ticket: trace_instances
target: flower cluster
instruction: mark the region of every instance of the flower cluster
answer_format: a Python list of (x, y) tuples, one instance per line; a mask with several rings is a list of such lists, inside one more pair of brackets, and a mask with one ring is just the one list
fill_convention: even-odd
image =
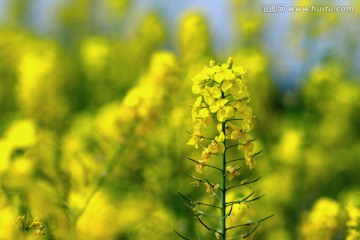
[(193, 63), (206, 56), (210, 53), (210, 38), (209, 29), (207, 24), (206, 19), (203, 15), (192, 12), (190, 12), (181, 17), (180, 23), (180, 27), (178, 35), (179, 41), (179, 46), (181, 54), (181, 58), (184, 63)]
[(348, 233), (346, 239), (347, 240), (353, 240), (360, 239), (360, 206), (359, 202), (352, 202), (347, 204), (346, 209), (348, 217), (348, 219), (346, 225), (347, 225)]
[(41, 236), (46, 234), (46, 228), (43, 224), (39, 218), (35, 217), (33, 221), (32, 222), (23, 215), (22, 216), (18, 216), (15, 220), (15, 223), (20, 227), (20, 231), (26, 233), (31, 232), (37, 236)]
[(248, 90), (244, 80), (246, 72), (241, 66), (233, 67), (232, 58), (228, 59), (227, 63), (221, 65), (217, 64), (213, 61), (210, 61), (210, 66), (205, 68), (192, 79), (194, 83), (192, 89), (194, 94), (199, 95), (194, 103), (192, 107), (192, 117), (194, 124), (193, 132), (188, 144), (198, 148), (200, 143), (206, 138), (202, 134), (203, 127), (213, 124), (217, 124), (218, 135), (213, 138), (207, 138), (211, 141), (202, 151), (201, 157), (195, 169), (200, 173), (213, 154), (223, 154), (225, 150), (224, 140), (229, 140), (236, 141), (238, 149), (244, 151), (244, 156), (247, 166), (251, 169), (256, 165), (252, 157), (253, 145), (251, 137), (249, 133), (253, 126), (253, 116), (251, 107), (246, 106), (250, 99)]
[(339, 203), (335, 200), (328, 198), (324, 197), (317, 200), (313, 206), (310, 212), (304, 218), (300, 227), (300, 231), (301, 235), (300, 239), (309, 240), (317, 239), (328, 240), (334, 239), (339, 234), (341, 209)]
[[(246, 72), (241, 66), (233, 67), (233, 61), (231, 57), (225, 64), (217, 64), (213, 61), (199, 73), (193, 77), (192, 91), (197, 97), (192, 106), (193, 131), (187, 144), (193, 146), (197, 149), (201, 147), (202, 151), (198, 159), (187, 158), (196, 164), (195, 169), (201, 175), (205, 167), (213, 169), (215, 174), (204, 173), (201, 177), (188, 176), (194, 180), (192, 184), (196, 187), (204, 184), (212, 202), (208, 203), (193, 200), (179, 193), (189, 204), (196, 217), (205, 228), (215, 233), (216, 239), (226, 240), (228, 234), (231, 239), (236, 239), (240, 236), (245, 240), (256, 231), (260, 223), (271, 217), (272, 215), (256, 221), (250, 220), (241, 224), (232, 224), (231, 216), (240, 212), (232, 207), (236, 205), (245, 205), (262, 197), (251, 197), (255, 192), (244, 192), (244, 197), (240, 200), (232, 194), (235, 188), (257, 182), (260, 178), (252, 180), (246, 179), (255, 165), (254, 157), (261, 152), (253, 153), (254, 141), (249, 134), (253, 127), (253, 119), (252, 108), (247, 105), (250, 100), (249, 93), (245, 81)], [(219, 224), (215, 227), (213, 223), (207, 222), (207, 217), (219, 219)], [(199, 210), (201, 204), (212, 210), (204, 212)], [(220, 209), (222, 213), (214, 215), (211, 211), (215, 209)], [(243, 156), (238, 157), (238, 151), (243, 152)], [(176, 233), (184, 239), (189, 239), (178, 233)], [(245, 232), (242, 227), (249, 227)], [(244, 164), (238, 165), (243, 160)], [(247, 166), (249, 169), (243, 168)], [(233, 183), (228, 183), (233, 180)]]

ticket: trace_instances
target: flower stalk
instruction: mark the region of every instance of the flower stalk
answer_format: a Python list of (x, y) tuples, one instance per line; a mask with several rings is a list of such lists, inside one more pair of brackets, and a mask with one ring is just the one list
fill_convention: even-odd
[[(221, 187), (222, 191), (221, 204), (221, 233), (222, 239), (226, 239), (226, 149), (224, 149), (224, 153), (222, 155), (222, 168)], [(222, 124), (222, 133), (226, 134), (225, 133), (226, 128), (226, 124), (224, 121)], [(224, 146), (226, 146), (226, 139), (224, 139)], [(224, 92), (222, 92), (222, 97), (224, 100)]]

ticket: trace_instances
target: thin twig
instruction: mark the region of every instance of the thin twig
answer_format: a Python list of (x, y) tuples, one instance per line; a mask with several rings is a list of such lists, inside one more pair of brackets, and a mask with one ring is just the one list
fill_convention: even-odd
[(251, 193), (243, 199), (241, 200), (234, 201), (228, 202), (227, 201), (226, 206), (228, 206), (232, 204), (239, 204), (245, 202), (246, 202), (247, 199), (251, 197), (254, 193), (253, 191), (252, 193)]
[(189, 238), (185, 237), (179, 233), (174, 229), (173, 230), (174, 232), (183, 239), (187, 240), (191, 240)]
[(186, 206), (191, 209), (194, 213), (195, 216), (205, 216), (217, 219), (218, 220), (220, 220), (220, 218), (216, 216), (212, 215), (202, 211), (198, 210), (198, 205), (195, 206), (195, 207), (188, 205), (190, 204), (184, 203), (185, 205)]
[(190, 175), (188, 173), (184, 172), (183, 171), (184, 174), (190, 178), (191, 178), (202, 183), (205, 182), (203, 180)]
[(209, 227), (201, 220), (199, 216), (196, 216), (200, 223), (208, 230), (222, 234), (220, 232)]
[(250, 200), (246, 201), (248, 204), (248, 202), (252, 202), (257, 200), (265, 196), (265, 194), (264, 194), (260, 196)]
[(247, 234), (242, 236), (243, 240), (244, 239), (251, 235), (260, 225), (259, 223), (254, 229), (251, 229), (253, 230), (247, 233)]
[[(245, 158), (237, 158), (239, 159), (234, 159), (227, 162), (227, 164), (233, 162), (238, 161), (245, 160)], [(254, 157), (258, 155), (262, 152), (263, 152), (263, 150), (259, 150), (261, 151), (255, 153), (250, 157)]]
[[(207, 178), (206, 181), (212, 188), (213, 190), (215, 187), (215, 185), (211, 183)], [(223, 191), (223, 190), (219, 185), (219, 190)]]
[[(236, 146), (243, 146), (247, 144), (256, 140), (256, 138), (252, 139), (243, 144), (239, 143), (241, 144), (235, 144), (225, 148), (225, 150), (226, 150), (230, 148), (232, 148)], [(227, 163), (229, 163), (228, 161)]]
[(273, 214), (269, 216), (257, 221), (253, 222), (254, 221), (249, 221), (245, 223), (238, 225), (227, 228), (227, 230), (228, 230), (240, 227), (249, 226), (256, 224), (259, 224), (264, 221), (272, 217), (273, 216), (274, 216)]
[(229, 119), (225, 120), (225, 122), (234, 121), (240, 121), (244, 119), (238, 118), (231, 118), (233, 119)]
[[(219, 170), (219, 171), (223, 171), (219, 168), (211, 165), (205, 164), (204, 167), (208, 167)], [(191, 158), (186, 158), (189, 160), (198, 164), (200, 163), (196, 160)]]
[(194, 201), (185, 196), (179, 192), (178, 193), (179, 195), (192, 204), (196, 205), (200, 205), (216, 208), (221, 209), (220, 207), (213, 205), (197, 201)]
[(255, 180), (243, 183), (241, 183), (238, 185), (232, 186), (226, 189), (226, 191), (227, 191), (234, 188), (241, 186), (245, 186), (256, 182), (262, 178), (260, 177), (256, 179)]
[(227, 216), (230, 216), (231, 213), (233, 208), (233, 204), (232, 204), (228, 213)]
[(225, 151), (231, 148), (236, 147), (244, 144), (235, 144), (230, 146), (229, 146), (225, 148)]

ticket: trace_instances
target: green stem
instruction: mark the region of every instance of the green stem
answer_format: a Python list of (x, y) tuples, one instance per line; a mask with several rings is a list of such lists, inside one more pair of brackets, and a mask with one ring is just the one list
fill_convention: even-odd
[[(222, 156), (222, 167), (221, 186), (221, 190), (222, 188), (221, 195), (221, 222), (220, 227), (222, 235), (222, 239), (225, 240), (226, 240), (226, 148)], [(222, 131), (224, 134), (225, 135), (226, 124), (224, 121), (222, 124)], [(220, 92), (222, 93), (222, 98), (225, 98), (224, 92)], [(224, 146), (226, 146), (226, 140), (224, 140)]]

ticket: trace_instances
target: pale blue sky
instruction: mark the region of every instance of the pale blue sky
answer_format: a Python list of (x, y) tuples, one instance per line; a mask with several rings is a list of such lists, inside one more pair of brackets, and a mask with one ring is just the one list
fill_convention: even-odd
[[(139, 20), (149, 10), (157, 10), (167, 19), (166, 23), (169, 28), (174, 33), (178, 24), (178, 20), (182, 13), (191, 10), (203, 13), (209, 21), (214, 48), (217, 55), (226, 55), (232, 38), (230, 29), (232, 28), (229, 13), (231, 10), (230, 0), (133, 0), (133, 4), (129, 13), (131, 21)], [(265, 35), (264, 46), (271, 55), (276, 60), (271, 63), (277, 77), (278, 81), (283, 87), (297, 85), (300, 80), (299, 73), (304, 70), (305, 62), (301, 63), (294, 55), (294, 52), (287, 46), (289, 26), (289, 19), (292, 17), (290, 12), (274, 14), (268, 13), (270, 23)], [(39, 33), (44, 33), (51, 32), (56, 24), (56, 8), (66, 0), (32, 0), (33, 4), (31, 8), (29, 25)], [(319, 62), (323, 52), (342, 41), (341, 34), (337, 35), (333, 34), (331, 39), (320, 39), (312, 46), (310, 60), (307, 64), (313, 64)], [(260, 13), (262, 4), (285, 4), (289, 6), (293, 4), (294, 0), (253, 0), (258, 3)], [(0, 0), (0, 22), (4, 22), (6, 15), (6, 4), (12, 0)], [(340, 5), (351, 6), (354, 0), (330, 0)], [(329, 0), (317, 0), (317, 4), (326, 4)]]

